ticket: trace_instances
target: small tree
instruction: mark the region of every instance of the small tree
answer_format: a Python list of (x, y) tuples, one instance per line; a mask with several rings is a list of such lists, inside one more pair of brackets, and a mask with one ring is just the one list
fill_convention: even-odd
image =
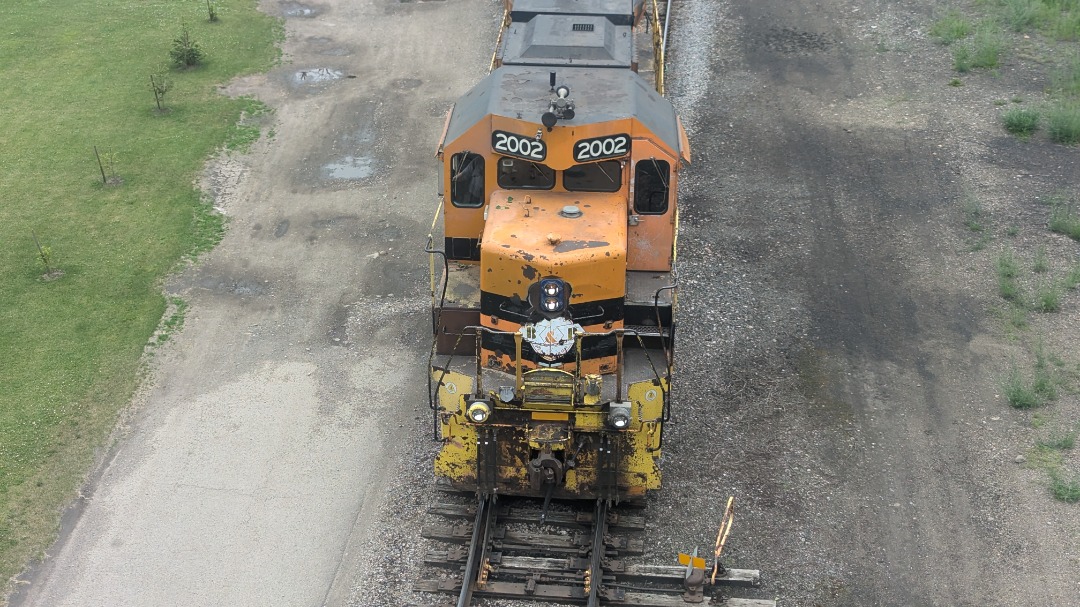
[(200, 65), (203, 60), (203, 54), (198, 44), (192, 39), (186, 24), (183, 24), (180, 36), (173, 41), (173, 47), (169, 53), (175, 65), (181, 68), (188, 68)]
[(150, 77), (151, 89), (154, 95), (158, 113), (163, 113), (167, 110), (164, 106), (164, 98), (166, 93), (171, 89), (172, 83), (163, 75), (158, 75), (155, 79), (155, 75), (151, 74)]
[(209, 22), (213, 23), (218, 21), (218, 16), (216, 11), (216, 7), (211, 0), (206, 0), (207, 7), (208, 11), (208, 18)]
[(32, 231), (32, 237), (38, 250), (38, 257), (45, 267), (46, 275), (50, 277), (53, 273), (52, 262), (52, 254), (51, 247), (41, 245), (36, 235), (36, 232)]

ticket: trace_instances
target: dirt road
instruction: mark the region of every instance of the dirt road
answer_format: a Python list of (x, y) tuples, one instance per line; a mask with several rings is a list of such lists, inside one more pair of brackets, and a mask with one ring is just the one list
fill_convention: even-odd
[[(1008, 246), (1025, 255), (1047, 235), (1037, 198), (1080, 183), (1074, 149), (1008, 138), (1000, 129), (994, 100), (1041, 95), (1042, 72), (1014, 63), (953, 88), (948, 53), (925, 37), (934, 7), (930, 2), (764, 0), (756, 2), (675, 0), (669, 89), (691, 135), (696, 160), (684, 184), (676, 421), (665, 438), (665, 490), (649, 503), (651, 562), (665, 562), (681, 550), (709, 546), (726, 495), (736, 495), (738, 518), (728, 551), (729, 565), (762, 568), (767, 584), (758, 594), (799, 606), (936, 605), (1080, 605), (1080, 514), (1048, 496), (1044, 472), (1016, 463), (1040, 435), (1031, 413), (1011, 410), (1000, 395), (1001, 379), (1012, 361), (1026, 361), (1037, 338), (1066, 358), (1076, 337), (1077, 295), (1067, 294), (1062, 313), (1038, 318), (1019, 336), (1005, 330), (993, 275), (994, 256)], [(247, 158), (217, 162), (206, 179), (232, 222), (223, 245), (167, 287), (192, 303), (185, 329), (163, 353), (124, 437), (46, 563), (22, 586), (15, 605), (421, 605), (438, 599), (410, 592), (426, 544), (418, 539), (423, 507), (432, 502), (429, 429), (422, 384), (428, 335), (423, 244), (434, 203), (433, 146), (447, 106), (485, 73), (500, 7), (492, 0), (267, 2), (264, 10), (287, 18), (287, 63), (264, 76), (233, 84), (230, 94), (255, 94), (275, 107), (274, 137)], [(974, 191), (993, 220), (992, 239), (974, 251), (964, 227), (960, 201)], [(1056, 272), (1076, 259), (1075, 242), (1047, 239)], [(1074, 396), (1066, 395), (1046, 414), (1057, 424), (1080, 418)]]
[(405, 2), (332, 0), (318, 3), (266, 2), (263, 9), (287, 19), (286, 63), (267, 74), (233, 83), (227, 93), (255, 95), (275, 108), (272, 139), (260, 143), (248, 158), (223, 159), (211, 166), (204, 180), (229, 220), (229, 234), (216, 250), (165, 287), (191, 304), (184, 331), (157, 355), (153, 375), (134, 407), (133, 419), (45, 562), (18, 586), (14, 605), (341, 605), (361, 571), (351, 541), (374, 532), (369, 523), (387, 499), (386, 482), (412, 439), (415, 412), (426, 405), (423, 377), (429, 328), (423, 241), (434, 211), (435, 168), (431, 158), (443, 116), (453, 99), (485, 73), (498, 8), (489, 1)]

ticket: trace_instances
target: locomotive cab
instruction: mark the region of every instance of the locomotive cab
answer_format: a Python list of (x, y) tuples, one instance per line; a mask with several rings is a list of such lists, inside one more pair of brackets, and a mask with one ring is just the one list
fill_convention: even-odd
[(442, 242), (431, 239), (434, 344), (432, 353), (431, 394), (437, 438), (443, 442), (435, 463), (437, 478), (457, 488), (482, 492), (569, 498), (620, 498), (639, 496), (660, 486), (659, 458), (673, 357), (675, 290), (674, 274), (678, 176), (690, 156), (685, 134), (671, 104), (637, 73), (632, 44), (634, 16), (632, 1), (592, 0), (574, 4), (580, 15), (561, 9), (558, 0), (517, 0), (491, 74), (458, 101), (448, 114), (439, 147)]

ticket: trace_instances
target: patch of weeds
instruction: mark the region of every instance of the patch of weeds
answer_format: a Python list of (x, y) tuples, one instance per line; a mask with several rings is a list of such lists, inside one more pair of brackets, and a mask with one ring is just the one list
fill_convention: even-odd
[(991, 235), (988, 233), (983, 233), (976, 239), (967, 241), (969, 252), (978, 252), (984, 250), (992, 239)]
[(936, 38), (938, 42), (944, 45), (949, 45), (967, 36), (972, 32), (973, 28), (972, 24), (965, 17), (955, 10), (950, 10), (930, 27), (929, 33), (932, 37)]
[(1080, 284), (1080, 264), (1076, 264), (1071, 268), (1062, 281), (1062, 288), (1069, 290), (1076, 289)]
[(1048, 221), (1048, 228), (1053, 232), (1059, 233), (1068, 236), (1074, 240), (1080, 240), (1080, 218), (1078, 218), (1071, 203), (1054, 201), (1050, 217)]
[(1057, 399), (1058, 393), (1057, 389), (1059, 381), (1054, 374), (1054, 370), (1047, 365), (1048, 357), (1041, 343), (1036, 348), (1035, 354), (1036, 358), (1032, 384), (1033, 391), (1047, 402), (1052, 401)]
[[(972, 68), (972, 50), (969, 45), (957, 45), (953, 47), (953, 69), (957, 72), (962, 74), (969, 72)], [(954, 82), (958, 82), (958, 79), (953, 79)], [(958, 84), (954, 86), (960, 86)]]
[(1075, 445), (1077, 435), (1077, 431), (1067, 431), (1054, 434), (1047, 438), (1037, 441), (1038, 448), (1049, 449), (1060, 451), (1072, 449)]
[(1020, 306), (1009, 306), (1007, 313), (1007, 320), (1009, 325), (1015, 329), (1022, 330), (1028, 327), (1028, 319), (1027, 308)]
[(1011, 237), (1009, 238), (1016, 237), (1019, 233), (1019, 228), (1016, 226), (1008, 226), (1005, 231), (1006, 236)]
[(1032, 409), (1045, 405), (1048, 401), (1035, 390), (1033, 385), (1029, 385), (1025, 382), (1021, 372), (1014, 367), (1005, 381), (1003, 385), (1003, 391), (1010, 405), (1015, 408), (1020, 409)]
[(1007, 132), (1023, 137), (1027, 137), (1033, 134), (1037, 130), (1039, 121), (1039, 113), (1035, 110), (1024, 108), (1013, 108), (1004, 112), (1002, 116), (1004, 126)]
[(170, 299), (170, 306), (172, 312), (164, 321), (158, 332), (156, 339), (157, 344), (162, 344), (167, 341), (183, 327), (185, 317), (188, 306), (187, 302), (177, 296)]
[(1067, 12), (1061, 12), (1053, 13), (1054, 17), (1046, 29), (1050, 36), (1061, 41), (1074, 41), (1080, 38), (1080, 11), (1075, 8)]
[(959, 87), (963, 86), (963, 82), (958, 78), (954, 78), (949, 81), (948, 85), (952, 87)]
[(250, 150), (251, 146), (260, 138), (262, 131), (261, 122), (257, 119), (271, 112), (271, 108), (264, 103), (253, 98), (246, 97), (242, 99), (244, 104), (240, 118), (228, 134), (224, 146), (227, 150), (245, 153)]
[(1049, 138), (1056, 143), (1074, 145), (1080, 142), (1080, 102), (1061, 102), (1046, 111), (1046, 128)]
[(984, 22), (977, 29), (971, 41), (972, 50), (971, 67), (989, 69), (998, 67), (1003, 52), (1005, 48), (1005, 40), (998, 30), (996, 24), (989, 22)]
[(1050, 473), (1050, 488), (1052, 495), (1059, 500), (1068, 503), (1073, 503), (1080, 502), (1080, 477), (1067, 477), (1061, 472), (1053, 469)]
[(1015, 32), (1021, 32), (1038, 26), (1042, 19), (1045, 9), (1043, 3), (1039, 0), (1004, 0), (1003, 11), (1005, 20), (1009, 28)]
[(1080, 55), (1076, 55), (1063, 65), (1051, 71), (1051, 90), (1066, 96), (1075, 97), (1080, 96)]
[(1023, 300), (1021, 288), (1017, 280), (1017, 276), (1019, 271), (1019, 266), (1011, 250), (1007, 249), (1000, 254), (996, 261), (996, 271), (998, 279), (999, 293), (1003, 298), (1010, 302), (1020, 304)]
[(1020, 96), (1013, 96), (1010, 101), (1015, 104), (1018, 104), (1023, 103), (1024, 99)]
[(1050, 421), (1051, 417), (1038, 412), (1035, 412), (1032, 416), (1031, 424), (1033, 428), (1038, 429), (1046, 425), (1047, 422)]
[(1060, 311), (1062, 294), (1061, 289), (1055, 285), (1044, 285), (1040, 286), (1036, 294), (1035, 309), (1041, 312), (1050, 313)]
[(192, 238), (189, 257), (194, 258), (203, 253), (210, 250), (220, 242), (224, 235), (226, 218), (214, 209), (212, 202), (206, 200), (199, 204), (193, 216), (193, 223)]
[(1039, 469), (1056, 470), (1062, 465), (1063, 459), (1061, 452), (1051, 449), (1037, 446), (1030, 449), (1026, 455), (1027, 463), (1028, 467)]
[(1032, 269), (1035, 273), (1046, 273), (1049, 269), (1049, 264), (1047, 256), (1047, 252), (1045, 246), (1040, 245), (1036, 250), (1035, 256)]
[(985, 230), (983, 223), (985, 216), (985, 212), (981, 200), (972, 194), (968, 194), (964, 197), (963, 204), (964, 224), (970, 231), (979, 233)]
[(993, 105), (998, 107), (1006, 105), (1008, 103), (1006, 100), (1002, 99), (996, 99), (993, 101)]

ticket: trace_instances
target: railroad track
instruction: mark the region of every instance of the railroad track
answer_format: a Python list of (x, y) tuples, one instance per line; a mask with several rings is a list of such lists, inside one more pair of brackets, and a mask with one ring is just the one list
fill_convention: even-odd
[(635, 564), (626, 558), (643, 555), (643, 540), (631, 536), (645, 528), (644, 518), (631, 512), (611, 509), (606, 501), (598, 501), (592, 511), (548, 511), (542, 525), (540, 509), (504, 506), (493, 496), (479, 499), (475, 505), (436, 504), (428, 512), (456, 522), (425, 527), (422, 536), (457, 546), (427, 553), (426, 564), (461, 572), (461, 577), (422, 579), (413, 588), (419, 591), (457, 594), (457, 607), (469, 607), (478, 598), (514, 599), (600, 606), (673, 607), (704, 603), (732, 607), (776, 607), (773, 600), (725, 598), (717, 591), (722, 587), (758, 587), (760, 575), (756, 570), (718, 568), (715, 581), (705, 569), (703, 559), (689, 558), (686, 566), (664, 566)]

